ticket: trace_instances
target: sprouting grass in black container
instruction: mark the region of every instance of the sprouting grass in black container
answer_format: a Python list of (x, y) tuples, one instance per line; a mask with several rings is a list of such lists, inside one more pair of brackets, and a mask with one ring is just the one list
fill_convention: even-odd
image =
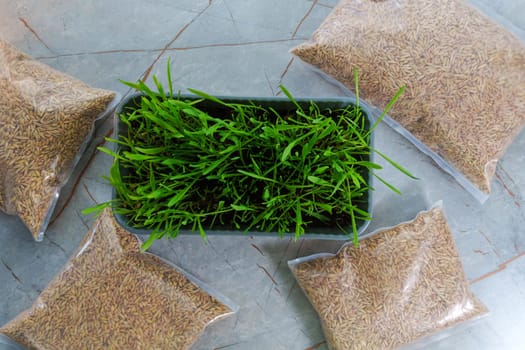
[[(372, 176), (376, 177), (393, 190), (398, 190), (372, 172), (382, 167), (373, 162), (373, 153), (378, 153), (397, 168), (410, 176), (408, 172), (372, 147), (372, 133), (382, 116), (372, 126), (367, 114), (359, 104), (359, 99), (351, 101), (346, 99), (314, 101), (307, 99), (296, 99), (281, 85), (285, 98), (253, 99), (218, 98), (196, 90), (188, 89), (194, 95), (186, 96), (174, 94), (168, 65), (168, 91), (154, 78), (158, 92), (153, 91), (141, 81), (134, 83), (124, 82), (140, 92), (123, 103), (118, 113), (117, 138), (108, 140), (117, 144), (116, 151), (100, 148), (115, 158), (108, 179), (115, 191), (115, 199), (84, 211), (88, 213), (111, 205), (120, 221), (134, 232), (151, 234), (142, 247), (146, 250), (155, 240), (165, 236), (176, 237), (181, 229), (198, 232), (206, 239), (206, 232), (235, 230), (292, 234), (297, 237), (314, 232), (316, 238), (325, 235), (329, 238), (353, 238), (355, 243), (370, 218)], [(402, 92), (402, 89), (395, 97), (383, 115)]]

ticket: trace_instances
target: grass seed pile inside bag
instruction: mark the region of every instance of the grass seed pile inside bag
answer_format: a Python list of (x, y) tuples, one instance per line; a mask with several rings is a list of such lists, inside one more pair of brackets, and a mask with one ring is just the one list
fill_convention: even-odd
[(62, 270), (41, 294), (32, 307), (1, 328), (0, 332), (29, 349), (47, 350), (70, 349), (188, 349), (199, 337), (208, 323), (232, 312), (230, 308), (207, 293), (189, 280), (185, 275), (154, 255), (140, 252), (140, 244), (136, 237), (121, 228), (115, 221), (110, 209), (106, 209), (95, 223), (76, 252)]
[(330, 349), (345, 350), (382, 350), (393, 349), (439, 331), (485, 314), (487, 309), (470, 291), (450, 232), (441, 208), (436, 207), (429, 211), (421, 213), (411, 222), (381, 231), (370, 237), (362, 240), (358, 248), (351, 244), (345, 245), (336, 255), (301, 258), (289, 263), (291, 270), (320, 317), (324, 333)]
[(0, 96), (0, 210), (20, 217), (36, 239), (41, 240), (55, 205), (59, 190), (71, 172), (93, 127), (94, 120), (106, 110), (115, 96), (114, 92), (90, 87), (86, 84), (36, 61), (18, 50), (7, 42), (0, 40), (0, 86), (2, 90)]
[(495, 172), (496, 163), (525, 123), (525, 46), (513, 35), (461, 0), (390, 0), (382, 1), (360, 0), (342, 0), (317, 30), (310, 41), (293, 49), (293, 53), (306, 62), (318, 67), (353, 90), (353, 70), (356, 66), (360, 71), (359, 90), (360, 96), (377, 107), (384, 108), (393, 93), (406, 83), (406, 93), (398, 100), (389, 115), (455, 169), (460, 172), (456, 177), (462, 182), (462, 175), (470, 182), (471, 192), (485, 198), (490, 191), (490, 184)]

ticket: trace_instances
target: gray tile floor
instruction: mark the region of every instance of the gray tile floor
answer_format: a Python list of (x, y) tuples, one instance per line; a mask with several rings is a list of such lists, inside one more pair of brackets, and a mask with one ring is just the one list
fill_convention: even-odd
[[(167, 60), (171, 58), (175, 86), (182, 90), (191, 87), (220, 95), (275, 96), (281, 82), (297, 96), (339, 96), (343, 93), (288, 53), (290, 49), (308, 38), (338, 1), (334, 0), (311, 1), (303, 0), (198, 0), (158, 1), (0, 0), (0, 36), (41, 61), (98, 87), (116, 90), (124, 95), (129, 92), (118, 80), (150, 79), (153, 74), (163, 77)], [(428, 349), (523, 349), (525, 345), (525, 239), (525, 154), (525, 131), (520, 134), (500, 162), (488, 201), (481, 205), (405, 140), (386, 126), (381, 126), (376, 133), (376, 145), (414, 172), (420, 179), (415, 181), (405, 178), (386, 165), (383, 174), (405, 192), (401, 198), (378, 186), (373, 201), (375, 217), (368, 230), (391, 225), (411, 218), (420, 210), (442, 199), (472, 289), (490, 309), (490, 315), (468, 328), (455, 331), (449, 337), (431, 344)], [(184, 268), (232, 299), (241, 307), (236, 315), (211, 325), (193, 349), (326, 349), (318, 318), (294, 281), (286, 263), (289, 259), (323, 251), (335, 252), (342, 242), (240, 237), (211, 237), (207, 246), (197, 237), (181, 237), (175, 240), (155, 243), (151, 251)], [(96, 152), (84, 170), (66, 207), (50, 227), (43, 242), (36, 244), (17, 218), (0, 214), (0, 325), (6, 322), (31, 305), (40, 292), (64, 264), (92, 222), (92, 218), (80, 215), (83, 208), (108, 199), (110, 191), (101, 176), (107, 173), (111, 158)], [(525, 41), (525, 2), (518, 0), (475, 1)], [(100, 127), (92, 149), (112, 127), (109, 121)]]

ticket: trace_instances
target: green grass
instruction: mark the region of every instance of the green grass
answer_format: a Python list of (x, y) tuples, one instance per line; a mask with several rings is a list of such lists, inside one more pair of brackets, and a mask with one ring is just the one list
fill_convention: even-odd
[[(128, 130), (117, 139), (107, 139), (120, 147), (117, 153), (105, 147), (99, 149), (113, 156), (115, 160), (107, 178), (118, 194), (117, 199), (86, 209), (84, 213), (99, 212), (108, 205), (128, 217), (133, 227), (154, 230), (142, 248), (147, 249), (154, 241), (163, 237), (176, 237), (180, 229), (187, 228), (197, 231), (206, 239), (206, 230), (217, 227), (247, 231), (253, 230), (267, 232), (294, 233), (297, 239), (310, 227), (337, 226), (357, 242), (358, 222), (371, 219), (367, 209), (370, 171), (395, 192), (399, 190), (374, 173), (382, 167), (370, 161), (373, 150), (370, 145), (371, 134), (388, 110), (371, 126), (358, 104), (335, 110), (321, 109), (314, 101), (302, 107), (284, 87), (279, 87), (295, 107), (286, 113), (249, 103), (227, 103), (204, 92), (188, 89), (200, 99), (189, 101), (174, 95), (168, 63), (168, 91), (154, 78), (156, 92), (143, 82), (123, 83), (144, 94), (138, 106), (120, 114), (120, 121)], [(407, 175), (412, 176), (409, 172), (383, 154), (377, 153)], [(205, 110), (198, 107), (204, 101), (215, 108)], [(402, 89), (393, 100), (400, 96)]]

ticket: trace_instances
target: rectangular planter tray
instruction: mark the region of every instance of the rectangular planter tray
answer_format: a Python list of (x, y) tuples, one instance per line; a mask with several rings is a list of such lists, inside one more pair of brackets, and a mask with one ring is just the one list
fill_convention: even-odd
[[(295, 111), (295, 105), (285, 97), (245, 97), (215, 96), (227, 103), (253, 103), (262, 107), (272, 107), (278, 112)], [(347, 240), (352, 238), (352, 227), (347, 228), (349, 236), (336, 227), (311, 227), (299, 238), (316, 239)], [(120, 121), (119, 115), (140, 104), (140, 99), (145, 95), (136, 93), (123, 99), (115, 111), (114, 118), (114, 138), (118, 139), (120, 133), (127, 134), (127, 126)], [(314, 101), (321, 109), (342, 109), (350, 104), (355, 106), (356, 98), (339, 97), (335, 98), (294, 98), (304, 108), (309, 106), (310, 101)], [(257, 236), (280, 237), (278, 232), (247, 231), (215, 228), (211, 229), (204, 228), (207, 236), (222, 235)], [(129, 232), (140, 235), (151, 235), (152, 230), (134, 227), (128, 224), (129, 220), (125, 215), (114, 212), (117, 222)], [(370, 189), (367, 194), (368, 198), (359, 205), (359, 209), (366, 210), (372, 217), (372, 193)], [(197, 104), (201, 110), (216, 110), (221, 107), (209, 101), (205, 100)], [(370, 221), (357, 220), (358, 236), (361, 237), (368, 226)], [(360, 104), (360, 108), (367, 118), (368, 129), (372, 125), (371, 114), (365, 105)], [(201, 99), (201, 97), (187, 94), (181, 94), (179, 99), (191, 101)], [(178, 235), (199, 235), (199, 232), (188, 229), (180, 229)], [(368, 173), (368, 184), (373, 188), (373, 174)], [(370, 136), (370, 147), (374, 145), (374, 131)], [(295, 237), (295, 233), (285, 233), (282, 237)], [(112, 200), (117, 198), (116, 189), (112, 190)], [(374, 155), (372, 151), (369, 161), (374, 162)], [(115, 151), (120, 153), (120, 148), (117, 144)], [(121, 169), (122, 174), (126, 171)]]

